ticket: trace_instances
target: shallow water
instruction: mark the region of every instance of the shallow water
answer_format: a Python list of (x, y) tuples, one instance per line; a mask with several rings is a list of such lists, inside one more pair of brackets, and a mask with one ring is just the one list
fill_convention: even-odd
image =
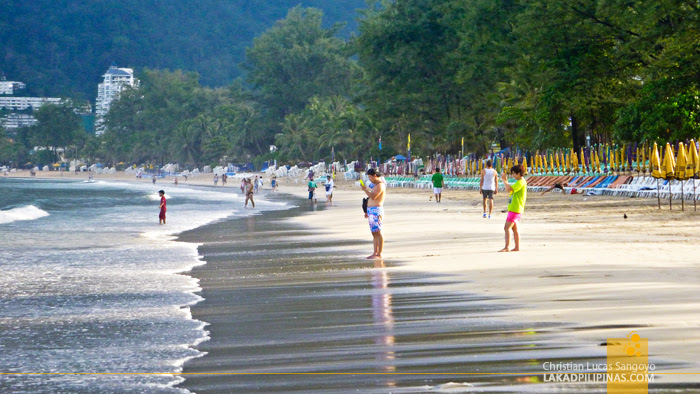
[[(168, 225), (158, 226), (158, 190), (164, 185), (76, 181), (0, 179), (0, 311), (0, 373), (44, 373), (85, 372), (106, 373), (159, 372), (167, 375), (128, 375), (124, 376), (94, 375), (4, 375), (0, 381), (0, 392), (113, 392), (136, 391), (183, 392), (187, 390), (172, 387), (183, 378), (166, 373), (179, 373), (185, 360), (202, 354), (190, 347), (207, 338), (203, 323), (191, 318), (189, 306), (199, 301), (197, 279), (178, 274), (202, 263), (195, 244), (173, 241), (174, 234), (224, 218), (249, 214), (241, 209), (242, 201), (235, 193), (185, 187), (165, 187), (168, 197)], [(266, 209), (284, 209), (284, 204), (267, 204)]]

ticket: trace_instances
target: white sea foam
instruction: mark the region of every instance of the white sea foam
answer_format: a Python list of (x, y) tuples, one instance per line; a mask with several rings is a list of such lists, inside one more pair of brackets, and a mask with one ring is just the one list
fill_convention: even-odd
[(26, 221), (35, 220), (44, 217), (49, 216), (49, 213), (33, 205), (29, 205), (21, 207), (0, 211), (0, 224), (4, 224), (19, 221)]

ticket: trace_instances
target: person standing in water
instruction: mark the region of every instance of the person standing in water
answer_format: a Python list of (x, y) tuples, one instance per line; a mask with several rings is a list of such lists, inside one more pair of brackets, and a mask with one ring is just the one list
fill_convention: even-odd
[[(508, 213), (504, 227), (505, 235), (505, 247), (498, 252), (502, 252), (519, 251), (520, 238), (518, 225), (520, 223), (527, 196), (527, 184), (524, 178), (524, 169), (522, 165), (516, 165), (511, 168), (511, 175), (515, 178), (516, 182), (510, 185), (506, 174), (502, 174), (502, 180), (505, 186), (506, 190), (511, 196), (511, 201), (508, 207)], [(512, 250), (509, 249), (510, 241), (510, 231), (512, 228), (515, 246)]]
[(157, 193), (159, 193), (160, 199), (160, 203), (159, 210), (160, 208), (159, 219), (159, 224), (163, 225), (166, 224), (166, 211), (167, 211), (165, 194), (164, 190), (161, 190)]
[(310, 179), (308, 185), (308, 191), (309, 193), (308, 198), (312, 206), (316, 201), (315, 194), (315, 192), (317, 185), (315, 181), (314, 183), (313, 177), (308, 178)]
[(253, 197), (254, 197), (254, 190), (253, 192), (254, 187), (252, 182), (249, 178), (246, 181), (246, 192), (245, 207), (247, 208), (248, 201), (252, 202), (252, 207), (255, 208), (255, 205)]
[(491, 160), (487, 160), (486, 164), (486, 168), (482, 169), (479, 190), (483, 198), (482, 205), (483, 203), (483, 218), (487, 218), (487, 199), (488, 201), (488, 217), (490, 220), (492, 212), (494, 195), (497, 194), (498, 184), (498, 173), (493, 169)]
[(369, 188), (361, 182), (361, 188), (368, 195), (367, 214), (370, 228), (373, 238), (374, 253), (366, 258), (368, 259), (383, 259), (382, 255), (384, 243), (384, 238), (382, 233), (384, 213), (383, 206), (386, 193), (386, 187), (385, 183), (381, 178), (381, 173), (373, 168), (369, 168), (366, 173), (369, 179), (374, 184), (373, 188)]

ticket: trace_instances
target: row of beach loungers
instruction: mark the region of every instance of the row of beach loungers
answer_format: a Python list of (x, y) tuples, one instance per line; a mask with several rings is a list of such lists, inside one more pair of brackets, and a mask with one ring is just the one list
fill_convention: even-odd
[[(567, 183), (566, 193), (570, 193), (574, 190), (578, 194), (601, 195), (612, 195), (647, 198), (657, 197), (668, 198), (670, 193), (672, 199), (681, 199), (683, 193), (683, 199), (689, 200), (696, 199), (700, 200), (700, 184), (700, 179), (691, 179), (684, 181), (673, 180), (669, 181), (659, 179), (657, 188), (657, 179), (649, 176), (634, 177), (629, 175), (581, 175), (577, 176), (567, 175), (534, 175), (526, 177), (528, 184), (528, 190), (538, 192), (547, 190), (557, 183)], [(431, 175), (426, 175), (419, 178), (415, 178), (411, 176), (385, 176), (388, 187), (428, 188), (432, 188)], [(465, 178), (447, 175), (445, 179), (448, 189), (469, 190), (479, 190), (480, 177), (469, 177)], [(500, 185), (499, 190), (504, 190), (504, 186)]]

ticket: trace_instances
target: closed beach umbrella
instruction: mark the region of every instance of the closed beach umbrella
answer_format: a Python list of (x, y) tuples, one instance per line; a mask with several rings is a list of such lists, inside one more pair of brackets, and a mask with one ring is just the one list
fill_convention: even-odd
[(686, 172), (687, 166), (687, 157), (685, 148), (684, 143), (680, 142), (678, 147), (676, 161), (676, 166), (674, 175), (675, 179), (680, 180), (687, 180), (689, 177)]
[(680, 180), (681, 182), (682, 209), (684, 210), (684, 181), (689, 178), (686, 171), (687, 167), (687, 160), (686, 151), (684, 146), (682, 142), (680, 142), (678, 147), (677, 154), (676, 164), (675, 179)]
[(547, 159), (546, 155), (543, 155), (542, 162), (543, 160), (543, 168), (545, 173), (548, 172), (548, 166)]
[(654, 143), (653, 148), (650, 159), (650, 164), (652, 172), (651, 175), (655, 178), (662, 178), (660, 159), (657, 143)]
[(667, 143), (666, 146), (662, 165), (661, 166), (661, 177), (664, 179), (673, 179), (675, 174), (675, 162), (673, 149), (669, 143)]
[(663, 178), (669, 180), (669, 206), (672, 211), (672, 204), (671, 181), (675, 175), (675, 169), (676, 165), (674, 155), (674, 151), (670, 144), (667, 142), (665, 151), (664, 158), (661, 168), (661, 173)]
[(657, 143), (654, 143), (650, 158), (651, 173), (652, 177), (657, 178), (657, 195), (658, 207), (660, 210), (659, 180), (662, 177), (660, 160)]
[(625, 146), (623, 145), (620, 149), (620, 170), (623, 171), (626, 169), (625, 152)]
[(690, 140), (690, 143), (688, 147), (688, 167), (692, 173), (691, 178), (697, 178), (700, 174), (700, 160), (699, 154), (697, 150), (696, 144), (694, 140)]
[(528, 173), (527, 168), (527, 159), (524, 155), (522, 165), (524, 170), (524, 174), (526, 174)]
[(688, 146), (688, 153), (687, 174), (689, 178), (694, 179), (693, 184), (693, 192), (694, 210), (697, 210), (696, 187), (697, 179), (700, 174), (700, 160), (696, 146), (695, 141), (691, 140)]

